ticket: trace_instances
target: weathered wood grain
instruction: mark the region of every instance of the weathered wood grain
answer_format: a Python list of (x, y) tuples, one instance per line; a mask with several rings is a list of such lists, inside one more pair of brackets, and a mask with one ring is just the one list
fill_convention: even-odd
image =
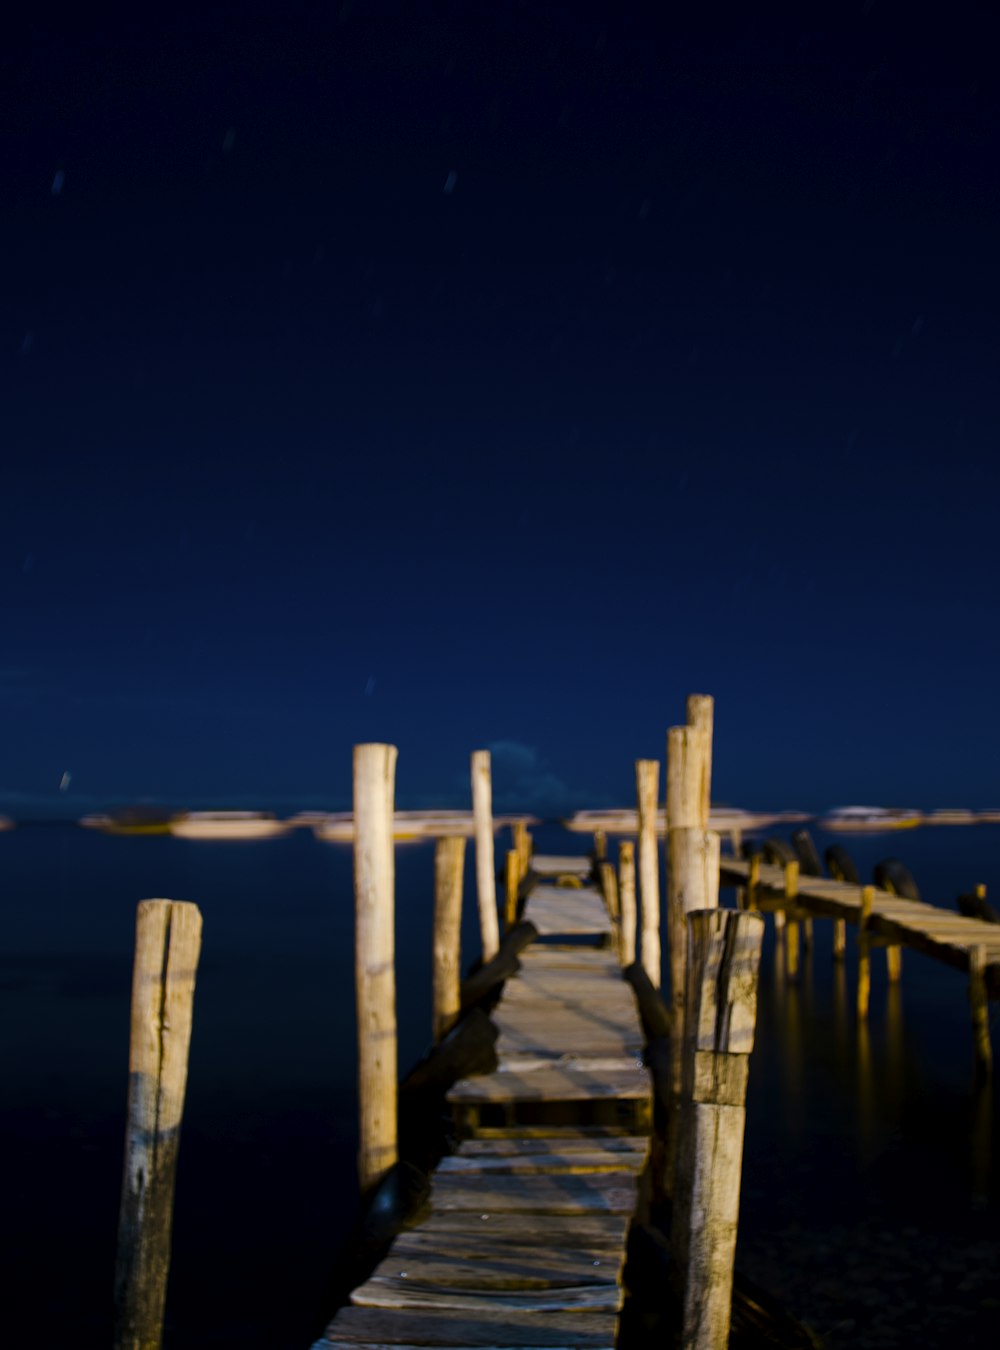
[(499, 946), (499, 927), (497, 909), (492, 809), (491, 758), (489, 750), (476, 750), (471, 757), (471, 772), (477, 888), (483, 964), (494, 958)]
[(355, 978), (359, 1056), (359, 1181), (363, 1193), (375, 1187), (397, 1160), (397, 1100), (398, 1086), (394, 943), (394, 878), (393, 807), (396, 746), (366, 743), (354, 747), (354, 804)]
[(175, 1174), (186, 1088), (195, 980), (201, 944), (202, 918), (195, 904), (160, 899), (141, 902), (137, 910), (135, 956), (133, 969), (125, 1149), (115, 1282), (115, 1350), (159, 1350), (169, 1267)]
[(448, 1310), (425, 1310), (418, 1319), (403, 1310), (346, 1307), (340, 1311), (314, 1350), (321, 1350), (331, 1344), (348, 1344), (373, 1350), (377, 1347), (440, 1346), (455, 1350), (485, 1350), (489, 1348), (515, 1350), (614, 1350), (618, 1316), (610, 1312), (556, 1312), (542, 1313), (510, 1309), (463, 1318)]

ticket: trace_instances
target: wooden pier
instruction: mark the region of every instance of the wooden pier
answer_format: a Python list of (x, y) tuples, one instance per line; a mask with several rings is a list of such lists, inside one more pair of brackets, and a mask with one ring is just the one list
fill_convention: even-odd
[(905, 946), (968, 975), (977, 1072), (985, 1076), (992, 1071), (992, 1055), (988, 1023), (988, 1000), (1000, 998), (1000, 925), (971, 917), (921, 901), (907, 899), (885, 890), (826, 878), (801, 875), (798, 864), (768, 865), (757, 859), (720, 858), (720, 884), (739, 887), (748, 908), (774, 911), (786, 920), (784, 936), (786, 972), (794, 978), (798, 962), (798, 922), (827, 917), (835, 922), (834, 957), (844, 956), (843, 928), (849, 923), (857, 927), (859, 972), (857, 1010), (863, 1019), (868, 1012), (870, 948), (885, 946), (890, 981), (900, 979), (902, 950)]
[(589, 881), (590, 863), (582, 858), (535, 858), (534, 876), (562, 879), (563, 885), (539, 883), (529, 893), (525, 912), (540, 936), (520, 957), (521, 969), (506, 985), (492, 1017), (499, 1029), (497, 1071), (456, 1083), (447, 1096), (462, 1140), (456, 1153), (443, 1159), (433, 1175), (430, 1213), (423, 1223), (398, 1237), (388, 1255), (334, 1319), (314, 1350), (329, 1346), (554, 1346), (613, 1347), (623, 1298), (622, 1274), (629, 1223), (637, 1207), (639, 1177), (646, 1160), (652, 1113), (651, 1082), (641, 1059), (643, 1039), (631, 990), (623, 979), (611, 919), (600, 893)]

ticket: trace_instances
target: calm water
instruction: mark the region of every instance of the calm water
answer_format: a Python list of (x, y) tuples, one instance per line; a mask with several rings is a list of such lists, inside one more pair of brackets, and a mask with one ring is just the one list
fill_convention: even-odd
[[(41, 1343), (107, 1346), (122, 1144), (134, 913), (137, 900), (157, 896), (196, 900), (205, 919), (176, 1203), (166, 1345), (303, 1350), (324, 1320), (319, 1295), (354, 1215), (356, 1128), (351, 854), (304, 833), (246, 844), (100, 836), (74, 827), (23, 827), (0, 836), (3, 932), (0, 978), (8, 1304), (4, 1323), (23, 1332), (44, 1327)], [(872, 1220), (912, 1235), (928, 1230), (972, 1243), (1000, 1209), (991, 1163), (995, 1119), (971, 1093), (971, 1044), (964, 981), (956, 972), (906, 952), (900, 998), (888, 998), (881, 953), (875, 953), (870, 1027), (859, 1039), (853, 1015), (853, 936), (843, 978), (830, 962), (830, 925), (817, 923), (817, 947), (795, 989), (776, 979), (768, 933), (748, 1111), (741, 1248), (784, 1297), (803, 1300), (781, 1243), (812, 1251), (836, 1226)], [(926, 898), (943, 904), (981, 880), (1000, 898), (1000, 828), (927, 829), (845, 842), (866, 874), (875, 860), (896, 853), (911, 867)], [(397, 851), (397, 946), (401, 1068), (420, 1057), (428, 1041), (432, 846)], [(471, 852), (467, 861), (464, 962), (477, 956)], [(538, 832), (538, 850), (583, 851), (588, 841), (551, 829)], [(763, 1252), (772, 1253), (774, 1269), (759, 1268)]]

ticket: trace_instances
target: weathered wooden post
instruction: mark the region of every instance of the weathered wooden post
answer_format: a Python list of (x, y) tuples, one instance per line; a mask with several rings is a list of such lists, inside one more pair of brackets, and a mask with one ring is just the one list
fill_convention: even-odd
[(976, 944), (969, 949), (969, 996), (973, 1027), (976, 1076), (979, 1082), (985, 1081), (992, 1074), (992, 1052), (990, 1040), (988, 998), (986, 983), (986, 971), (987, 957), (985, 944)]
[(435, 874), (432, 990), (433, 994), (433, 1035), (436, 1042), (444, 1037), (458, 1019), (461, 1006), (460, 936), (466, 840), (458, 836), (438, 838), (435, 845)]
[(356, 999), (359, 1048), (359, 1178), (362, 1195), (370, 1192), (397, 1161), (397, 1037), (394, 950), (394, 871), (393, 812), (396, 747), (378, 743), (355, 745), (353, 765), (354, 816), (355, 958)]
[(138, 906), (132, 988), (126, 1135), (115, 1282), (115, 1350), (159, 1350), (169, 1267), (174, 1186), (187, 1077), (195, 980), (201, 942), (202, 920), (196, 904), (158, 899), (141, 902)]
[(607, 858), (607, 841), (606, 832), (602, 829), (596, 829), (593, 834), (593, 854), (595, 861), (599, 862)]
[(712, 909), (689, 915), (689, 954), (683, 1083), (678, 1160), (673, 1197), (672, 1244), (681, 1308), (681, 1324), (676, 1344), (687, 1350), (724, 1350), (729, 1342), (733, 1273), (739, 1206), (749, 1058), (753, 1047), (763, 919), (758, 914)]
[(719, 834), (708, 831), (711, 767), (707, 759), (711, 749), (710, 700), (700, 695), (693, 708), (699, 720), (697, 725), (670, 728), (667, 740), (667, 914), (671, 987), (670, 1002), (673, 1030), (671, 1041), (671, 1094), (674, 1108), (668, 1114), (665, 1189), (672, 1194), (677, 1161), (678, 1136), (682, 1083), (688, 953), (687, 917), (691, 912), (718, 907), (720, 846)]
[(686, 724), (702, 739), (699, 754), (700, 775), (699, 784), (699, 816), (700, 828), (707, 829), (710, 815), (711, 773), (713, 748), (714, 700), (712, 696), (691, 693), (686, 700)]
[(874, 886), (866, 886), (862, 888), (857, 937), (858, 948), (857, 1017), (861, 1020), (867, 1019), (870, 993), (870, 934), (869, 929), (874, 898)]
[(489, 750), (479, 750), (472, 753), (471, 767), (476, 863), (477, 891), (481, 934), (482, 960), (484, 965), (495, 956), (499, 947), (492, 811), (491, 758)]
[(659, 773), (659, 760), (636, 760), (635, 765), (638, 818), (638, 841), (639, 855), (638, 868), (641, 915), (640, 961), (654, 987), (659, 988), (662, 982), (661, 967), (659, 867), (656, 826)]
[(508, 851), (506, 856), (505, 871), (505, 931), (509, 931), (517, 922), (518, 901), (521, 867), (520, 854), (515, 848)]
[(631, 965), (635, 958), (637, 920), (636, 899), (636, 874), (633, 843), (629, 840), (622, 840), (619, 845), (618, 889), (621, 920), (621, 960), (624, 967)]

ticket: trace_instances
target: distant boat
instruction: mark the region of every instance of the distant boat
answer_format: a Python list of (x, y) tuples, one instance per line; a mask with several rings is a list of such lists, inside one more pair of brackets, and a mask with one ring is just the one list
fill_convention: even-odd
[(948, 808), (941, 808), (925, 814), (923, 823), (930, 825), (969, 825), (977, 822), (980, 817), (974, 812), (968, 809)]
[(877, 832), (917, 827), (923, 823), (924, 817), (920, 810), (913, 808), (886, 808), (863, 806), (849, 806), (831, 810), (817, 822), (820, 828), (834, 832)]
[(110, 811), (105, 814), (94, 814), (85, 816), (78, 822), (81, 826), (116, 835), (164, 835), (169, 833), (172, 821), (177, 818), (178, 813), (155, 807), (132, 806)]
[(280, 821), (269, 813), (238, 811), (228, 812), (192, 812), (171, 821), (169, 828), (171, 834), (181, 838), (207, 840), (246, 840), (273, 837), (287, 833), (292, 828), (288, 821)]

